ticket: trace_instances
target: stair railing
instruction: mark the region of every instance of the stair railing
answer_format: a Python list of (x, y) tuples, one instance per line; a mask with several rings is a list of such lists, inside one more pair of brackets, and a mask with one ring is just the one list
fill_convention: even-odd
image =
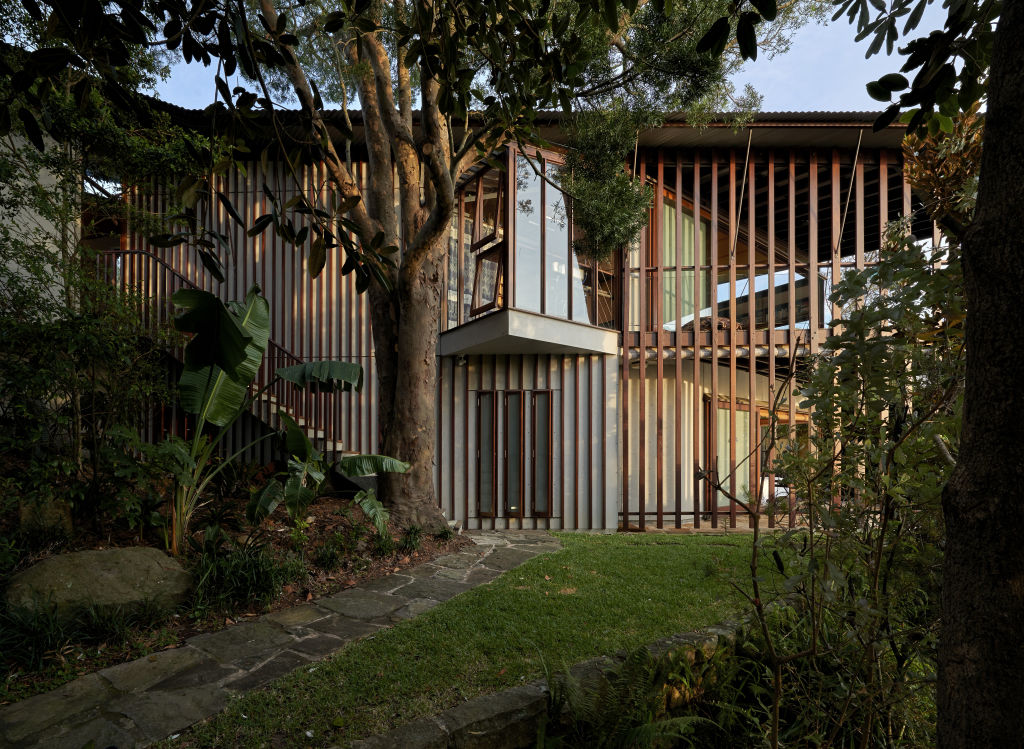
[[(181, 288), (202, 288), (163, 259), (148, 250), (107, 250), (97, 256), (97, 270), (100, 277), (123, 293), (132, 293), (138, 301), (137, 313), (145, 329), (155, 331), (171, 323), (175, 314), (171, 296)], [(305, 429), (314, 444), (325, 453), (339, 451), (338, 442), (334, 439), (335, 409), (331, 394), (313, 393), (299, 390), (274, 376), (279, 368), (303, 363), (303, 359), (271, 339), (251, 389), (254, 394), (270, 382), (271, 386), (253, 404), (253, 413), (262, 421), (276, 428), (278, 424), (277, 409), (282, 409)], [(183, 347), (178, 347), (168, 352), (180, 362), (183, 357)], [(178, 431), (173, 418), (170, 424), (160, 424), (161, 431)]]

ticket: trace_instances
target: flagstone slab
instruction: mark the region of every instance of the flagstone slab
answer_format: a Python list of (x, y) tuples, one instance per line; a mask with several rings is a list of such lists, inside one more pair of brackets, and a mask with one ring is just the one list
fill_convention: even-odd
[(442, 602), (450, 599), (457, 595), (470, 589), (474, 586), (462, 582), (440, 579), (435, 577), (415, 581), (402, 589), (403, 594), (410, 599), (417, 598), (427, 598)]
[(504, 548), (495, 548), (483, 561), (483, 565), (492, 570), (506, 571), (522, 564), (537, 555), (537, 552), (519, 548), (506, 547)]
[(437, 606), (440, 602), (436, 600), (428, 598), (417, 598), (411, 600), (404, 606), (393, 613), (392, 617), (395, 621), (400, 620), (411, 619)]
[(350, 618), (365, 620), (371, 620), (386, 616), (405, 604), (405, 598), (369, 590), (365, 590), (358, 588), (352, 588), (330, 597), (320, 600), (319, 605)]
[(195, 636), (189, 640), (189, 645), (205, 652), (222, 662), (230, 662), (271, 650), (291, 642), (292, 638), (288, 633), (266, 621), (246, 622), (232, 626), (217, 632)]
[(105, 710), (111, 713), (119, 713), (129, 718), (151, 742), (160, 740), (222, 710), (228, 703), (228, 693), (218, 686), (211, 685), (170, 691), (150, 691), (127, 695), (110, 703)]
[(175, 690), (221, 683), (235, 675), (241, 670), (237, 665), (221, 663), (214, 658), (209, 656), (194, 665), (177, 673), (171, 675), (150, 687), (151, 690)]
[(318, 659), (326, 656), (340, 649), (348, 641), (328, 634), (314, 633), (312, 636), (306, 637), (294, 643), (291, 647), (292, 650), (313, 659)]
[(336, 614), (313, 623), (309, 627), (319, 632), (336, 636), (341, 639), (343, 644), (350, 641), (369, 635), (381, 629), (381, 625), (347, 617), (340, 614)]
[(243, 676), (226, 684), (227, 688), (237, 691), (247, 691), (264, 685), (276, 679), (289, 673), (300, 666), (308, 663), (308, 659), (291, 651), (283, 651), (272, 658), (259, 667), (249, 672)]
[(280, 625), (284, 628), (305, 625), (331, 615), (331, 611), (314, 604), (303, 604), (266, 615), (261, 620)]
[(136, 660), (104, 669), (97, 673), (104, 678), (116, 689), (122, 692), (142, 691), (205, 662), (214, 663), (212, 658), (196, 649), (186, 646), (152, 654)]
[(104, 704), (118, 694), (109, 682), (98, 674), (94, 673), (79, 678), (62, 686), (51, 692), (34, 696), (4, 707), (0, 713), (0, 727), (6, 740), (18, 746), (28, 742), (29, 737), (51, 726), (56, 718), (70, 717), (90, 710)]

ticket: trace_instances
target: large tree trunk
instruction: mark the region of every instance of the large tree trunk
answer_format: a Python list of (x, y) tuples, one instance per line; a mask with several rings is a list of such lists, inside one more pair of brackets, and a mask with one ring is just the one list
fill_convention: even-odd
[[(386, 474), (380, 477), (380, 496), (401, 526), (415, 524), (432, 533), (440, 530), (446, 522), (435, 499), (433, 470), (436, 432), (436, 352), (441, 297), (443, 246), (448, 238), (442, 238), (432, 247), (420, 264), (402, 266), (392, 300), (398, 307), (397, 324), (391, 325), (387, 335), (382, 336), (375, 332), (376, 358), (381, 399), (379, 415), (381, 449), (383, 453), (411, 463), (411, 467), (406, 474)], [(393, 398), (385, 390), (385, 382), (393, 388)]]
[(1020, 172), (1024, 166), (1024, 44), (1024, 3), (1005, 3), (995, 38), (976, 215), (962, 247), (968, 319), (966, 333), (966, 382), (962, 440), (958, 465), (943, 497), (947, 541), (944, 565), (938, 683), (939, 747), (1024, 747), (1024, 650), (1020, 639), (1024, 633), (1024, 380), (1024, 301), (1024, 181)]

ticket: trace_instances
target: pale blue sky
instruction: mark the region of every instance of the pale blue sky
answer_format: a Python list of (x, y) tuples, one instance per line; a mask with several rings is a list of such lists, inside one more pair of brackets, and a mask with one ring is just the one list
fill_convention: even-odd
[[(854, 42), (854, 28), (843, 19), (834, 23), (808, 26), (797, 32), (790, 51), (769, 61), (764, 59), (748, 64), (735, 79), (738, 84), (750, 83), (764, 95), (763, 110), (768, 111), (792, 111), (825, 110), (837, 111), (880, 110), (884, 105), (871, 99), (866, 93), (865, 84), (887, 73), (897, 71), (902, 62), (898, 56), (888, 57), (883, 53), (865, 61), (866, 42)], [(189, 108), (206, 107), (214, 98), (213, 68), (205, 68), (200, 64), (182, 65), (175, 67), (169, 80), (157, 87), (161, 98)], [(936, 28), (943, 12), (934, 5), (928, 9), (918, 31)]]

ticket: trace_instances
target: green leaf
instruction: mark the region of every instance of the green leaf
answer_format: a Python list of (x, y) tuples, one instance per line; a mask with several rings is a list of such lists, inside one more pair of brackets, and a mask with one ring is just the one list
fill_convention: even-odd
[(776, 0), (750, 0), (751, 4), (758, 12), (765, 21), (773, 21), (777, 16), (777, 7)]
[(252, 525), (257, 525), (272, 513), (282, 501), (284, 494), (281, 484), (276, 480), (272, 479), (262, 490), (251, 497), (246, 509), (246, 515), (248, 522)]
[(174, 326), (178, 331), (194, 334), (185, 349), (185, 364), (197, 368), (213, 365), (233, 373), (246, 357), (246, 348), (252, 337), (239, 323), (220, 299), (211, 293), (197, 289), (181, 289), (172, 296), (172, 303), (186, 310), (174, 318)]
[(42, 132), (36, 119), (32, 112), (23, 106), (17, 110), (19, 118), (22, 122), (26, 136), (32, 144), (38, 151), (43, 152), (45, 148)]
[(253, 226), (249, 229), (247, 233), (249, 237), (254, 237), (260, 234), (270, 225), (273, 220), (273, 214), (263, 214), (254, 221)]
[(608, 27), (612, 31), (618, 31), (619, 25), (619, 21), (618, 4), (617, 0), (604, 0), (602, 7), (604, 14), (604, 20)]
[(368, 519), (372, 522), (381, 537), (387, 534), (387, 523), (391, 514), (376, 497), (374, 492), (370, 491), (364, 491), (358, 493), (355, 498), (355, 501)]
[(699, 41), (696, 49), (698, 53), (709, 53), (714, 57), (720, 56), (724, 50), (729, 38), (731, 29), (729, 20), (726, 16), (717, 20)]
[(321, 235), (315, 238), (311, 244), (309, 259), (309, 271), (311, 276), (315, 278), (321, 273), (325, 265), (326, 259), (326, 239)]
[(877, 82), (883, 89), (889, 92), (901, 91), (909, 87), (909, 82), (906, 77), (898, 73), (891, 73), (881, 77)]
[[(247, 338), (242, 359), (233, 367), (225, 369), (215, 365), (198, 366), (189, 363), (186, 353), (186, 365), (179, 382), (181, 408), (199, 416), (199, 422), (223, 426), (234, 420), (245, 405), (249, 386), (254, 379), (265, 353), (269, 336), (269, 304), (259, 293), (258, 287), (254, 286), (247, 295), (244, 305), (233, 302), (228, 310), (228, 317)], [(193, 341), (202, 336), (198, 332)], [(218, 312), (218, 321), (224, 317)]]
[(736, 32), (741, 56), (745, 59), (756, 60), (757, 56), (757, 45), (755, 27), (755, 20), (758, 15), (751, 13), (743, 13), (739, 19)]
[(201, 249), (197, 249), (197, 253), (201, 262), (206, 270), (219, 282), (222, 283), (225, 281), (224, 268), (222, 263), (218, 257), (213, 253), (207, 250)]
[(293, 522), (302, 519), (309, 505), (315, 497), (315, 493), (313, 489), (305, 485), (303, 475), (299, 473), (292, 473), (285, 481), (283, 493), (285, 502), (289, 515)]
[(276, 376), (302, 389), (307, 389), (311, 392), (334, 392), (338, 390), (361, 390), (363, 370), (358, 364), (340, 361), (321, 360), (280, 368), (275, 372)]
[(367, 476), (385, 472), (394, 473), (404, 473), (409, 470), (410, 464), (387, 456), (372, 454), (345, 456), (339, 459), (335, 465), (336, 469), (345, 476), (352, 477)]
[(866, 86), (867, 93), (874, 99), (878, 101), (885, 102), (891, 101), (891, 92), (881, 85), (879, 81), (871, 81)]
[(305, 432), (290, 415), (282, 409), (278, 409), (278, 415), (284, 426), (282, 437), (283, 446), (289, 456), (293, 456), (304, 462), (310, 461), (316, 452), (313, 447), (311, 442)]
[(244, 229), (245, 227), (245, 223), (239, 214), (238, 214), (229, 197), (221, 191), (217, 189), (216, 193), (219, 201), (231, 219)]

